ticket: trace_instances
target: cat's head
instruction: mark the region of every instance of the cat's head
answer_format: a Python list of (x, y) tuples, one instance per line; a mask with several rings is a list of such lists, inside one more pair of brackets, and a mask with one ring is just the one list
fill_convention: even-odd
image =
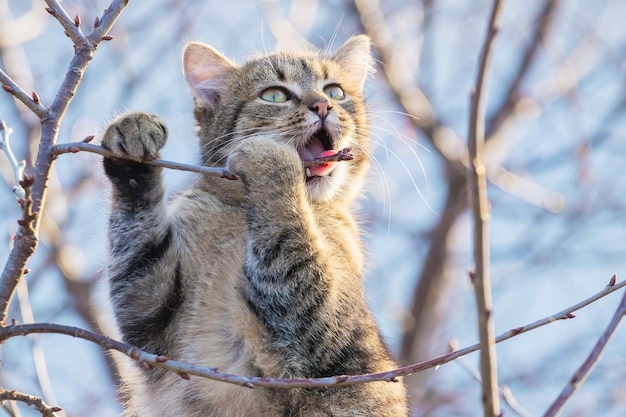
[[(233, 144), (256, 134), (263, 134), (294, 147), (303, 161), (303, 178), (309, 198), (315, 201), (343, 198), (352, 199), (360, 189), (367, 165), (369, 150), (369, 128), (362, 92), (364, 82), (372, 67), (369, 39), (363, 35), (351, 37), (333, 56), (327, 57), (316, 51), (280, 52), (252, 58), (242, 66), (236, 65), (210, 46), (196, 42), (186, 45), (183, 56), (183, 72), (195, 98), (195, 114), (199, 126), (204, 165), (223, 165)], [(306, 169), (304, 161), (327, 155), (351, 146), (354, 159)]]

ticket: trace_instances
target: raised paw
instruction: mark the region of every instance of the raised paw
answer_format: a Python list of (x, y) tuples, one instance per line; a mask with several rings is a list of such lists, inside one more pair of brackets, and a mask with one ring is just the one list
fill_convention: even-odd
[(229, 171), (249, 183), (256, 182), (269, 184), (273, 181), (290, 182), (298, 182), (303, 180), (303, 168), (296, 150), (269, 137), (258, 136), (244, 140), (231, 151), (226, 164)]
[(108, 125), (102, 138), (102, 146), (107, 149), (122, 157), (129, 157), (137, 161), (148, 160), (152, 160), (158, 157), (159, 151), (165, 144), (167, 137), (167, 129), (165, 124), (158, 116), (141, 112), (132, 112), (120, 116), (115, 119)]

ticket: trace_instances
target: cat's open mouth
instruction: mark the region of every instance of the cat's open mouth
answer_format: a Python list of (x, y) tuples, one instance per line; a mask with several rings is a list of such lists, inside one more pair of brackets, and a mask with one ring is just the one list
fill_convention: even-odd
[[(327, 130), (323, 128), (314, 133), (303, 146), (298, 148), (298, 152), (303, 163), (315, 160), (321, 158), (335, 155), (339, 152), (333, 149), (335, 142)], [(308, 166), (304, 165), (306, 180), (309, 181), (316, 177), (322, 177), (327, 175), (331, 176), (337, 162), (335, 161), (326, 162)]]

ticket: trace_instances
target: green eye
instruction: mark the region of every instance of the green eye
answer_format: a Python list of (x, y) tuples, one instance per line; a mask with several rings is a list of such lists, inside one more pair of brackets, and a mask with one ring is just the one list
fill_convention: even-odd
[(330, 98), (334, 100), (341, 100), (345, 98), (345, 94), (341, 87), (337, 85), (330, 85), (324, 88), (324, 93)]
[(264, 90), (261, 94), (261, 98), (266, 101), (273, 103), (282, 103), (288, 100), (289, 98), (286, 91), (284, 89), (276, 87), (271, 87)]

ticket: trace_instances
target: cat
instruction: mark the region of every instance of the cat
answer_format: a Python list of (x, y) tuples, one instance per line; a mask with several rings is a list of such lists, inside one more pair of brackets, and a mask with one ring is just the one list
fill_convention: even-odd
[[(104, 171), (112, 183), (109, 236), (110, 256), (106, 270), (117, 325), (124, 341), (152, 353), (238, 375), (290, 378), (361, 374), (391, 370), (394, 366), (370, 312), (363, 292), (364, 256), (358, 227), (352, 212), (367, 170), (370, 150), (367, 114), (361, 89), (372, 67), (369, 40), (364, 34), (351, 37), (330, 57), (318, 51), (278, 52), (251, 58), (240, 67), (210, 46), (195, 41), (186, 45), (183, 55), (183, 72), (193, 94), (203, 165), (225, 167), (238, 181), (204, 175), (191, 188), (165, 203), (160, 167), (130, 161), (157, 158), (169, 132), (158, 116), (134, 111), (115, 118), (105, 129), (101, 145), (121, 158), (104, 158)], [(378, 382), (342, 387), (294, 389), (246, 388), (200, 378), (182, 379), (179, 375), (156, 368), (145, 371), (129, 363), (123, 372), (126, 415), (136, 417), (237, 417), (406, 416), (408, 412), (404, 382)], [(330, 162), (306, 168), (303, 161), (333, 154), (351, 146), (354, 160)]]

